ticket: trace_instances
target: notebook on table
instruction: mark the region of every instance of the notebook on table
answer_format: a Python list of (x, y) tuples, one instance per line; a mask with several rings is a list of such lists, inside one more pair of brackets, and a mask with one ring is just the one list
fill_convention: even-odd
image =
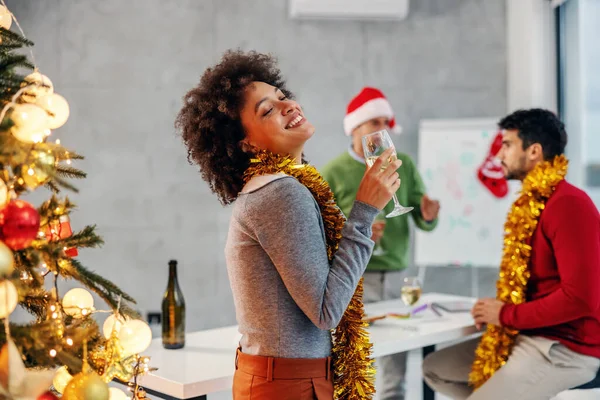
[(466, 301), (441, 301), (439, 302), (434, 302), (431, 304), (432, 308), (444, 311), (450, 313), (455, 313), (470, 312), (474, 306), (474, 302)]

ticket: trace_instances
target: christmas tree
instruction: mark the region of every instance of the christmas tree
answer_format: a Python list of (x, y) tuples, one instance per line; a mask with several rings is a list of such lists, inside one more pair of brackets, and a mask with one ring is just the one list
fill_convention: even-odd
[[(25, 399), (50, 399), (62, 394), (63, 399), (107, 400), (127, 397), (123, 391), (108, 388), (107, 383), (116, 378), (127, 383), (148, 369), (148, 359), (139, 355), (151, 342), (151, 330), (132, 309), (133, 299), (114, 284), (86, 267), (77, 259), (78, 249), (99, 247), (103, 243), (94, 226), (87, 226), (77, 232), (72, 231), (69, 216), (76, 206), (67, 198), (62, 196), (63, 190), (77, 192), (71, 180), (85, 178), (85, 173), (70, 164), (84, 157), (50, 139), (52, 131), (62, 126), (69, 117), (69, 102), (56, 92), (50, 79), (41, 73), (21, 51), (32, 48), (33, 43), (20, 34), (9, 30), (16, 20), (2, 1), (0, 8), (0, 155), (0, 317), (4, 322), (4, 329), (0, 330), (0, 398)], [(108, 310), (96, 310), (91, 293), (83, 288), (72, 289), (66, 293), (60, 293), (57, 282), (61, 279), (74, 279), (106, 302)], [(46, 190), (50, 198), (36, 208), (20, 197), (38, 189)], [(9, 317), (18, 305), (31, 314), (31, 321), (24, 324), (9, 323)], [(101, 331), (94, 317), (99, 312), (110, 313)], [(144, 397), (136, 384), (131, 390), (133, 399)]]

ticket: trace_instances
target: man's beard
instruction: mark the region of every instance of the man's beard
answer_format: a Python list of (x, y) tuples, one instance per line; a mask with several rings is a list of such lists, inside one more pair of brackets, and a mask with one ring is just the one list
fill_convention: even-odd
[(519, 167), (511, 169), (504, 163), (502, 163), (504, 167), (505, 167), (507, 171), (505, 175), (505, 179), (510, 180), (523, 180), (526, 176), (528, 172), (525, 168), (525, 160), (526, 159), (522, 158), (519, 163)]
[(505, 175), (505, 179), (510, 180), (522, 180), (525, 176), (526, 174), (521, 171), (510, 171)]

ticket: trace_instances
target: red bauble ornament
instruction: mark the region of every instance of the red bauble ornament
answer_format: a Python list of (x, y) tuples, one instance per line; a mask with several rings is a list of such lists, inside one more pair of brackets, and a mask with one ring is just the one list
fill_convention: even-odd
[(32, 205), (25, 201), (21, 200), (13, 200), (0, 210), (0, 239), (13, 250), (21, 250), (29, 246), (37, 236), (40, 225), (40, 217), (37, 211)]
[(50, 391), (46, 391), (48, 392), (45, 392), (39, 396), (38, 395), (37, 400), (58, 400), (59, 398)]

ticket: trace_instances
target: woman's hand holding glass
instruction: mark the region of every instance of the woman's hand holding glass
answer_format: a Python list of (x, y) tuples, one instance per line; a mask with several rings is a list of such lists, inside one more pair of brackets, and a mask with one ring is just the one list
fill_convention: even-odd
[(400, 186), (400, 181), (397, 169), (401, 166), (402, 162), (395, 158), (395, 149), (389, 148), (382, 153), (366, 171), (357, 191), (356, 200), (370, 205), (382, 211), (385, 206), (392, 198)]

